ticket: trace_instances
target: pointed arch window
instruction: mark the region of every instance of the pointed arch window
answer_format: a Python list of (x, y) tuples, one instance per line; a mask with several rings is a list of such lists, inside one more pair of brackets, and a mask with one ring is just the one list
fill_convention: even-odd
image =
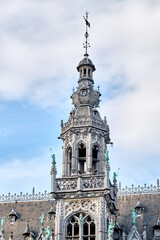
[(78, 147), (78, 170), (79, 174), (82, 174), (86, 172), (86, 147), (82, 142)]
[(71, 176), (72, 162), (72, 149), (70, 146), (67, 151), (67, 156), (68, 170), (68, 176)]
[(96, 232), (94, 219), (89, 216), (85, 216), (84, 214), (80, 213), (77, 214), (71, 217), (68, 221), (67, 226), (66, 239), (69, 240), (77, 240), (81, 239), (86, 240), (95, 240)]
[(92, 170), (93, 174), (98, 174), (98, 168), (99, 154), (99, 147), (96, 145), (94, 145), (92, 149)]

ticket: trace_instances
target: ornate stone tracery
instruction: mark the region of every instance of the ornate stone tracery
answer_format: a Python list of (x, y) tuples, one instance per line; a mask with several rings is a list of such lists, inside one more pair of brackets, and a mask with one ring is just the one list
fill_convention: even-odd
[(65, 204), (65, 216), (67, 216), (73, 212), (76, 212), (81, 210), (87, 212), (85, 211), (90, 212), (94, 214), (95, 213), (97, 213), (97, 209), (98, 203), (96, 199), (90, 199), (92, 200), (85, 199), (81, 199), (79, 200), (73, 200), (65, 201), (64, 206)]

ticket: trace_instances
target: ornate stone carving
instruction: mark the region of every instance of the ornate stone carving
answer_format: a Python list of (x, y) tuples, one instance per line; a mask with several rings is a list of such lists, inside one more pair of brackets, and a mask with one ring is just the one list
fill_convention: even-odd
[(65, 215), (67, 215), (73, 212), (81, 210), (88, 211), (90, 211), (94, 213), (97, 213), (97, 208), (98, 204), (96, 199), (88, 200), (90, 199), (82, 199), (84, 200), (80, 199), (82, 200), (73, 200), (67, 201), (64, 203), (65, 207)]
[(86, 188), (95, 188), (93, 189), (97, 188), (101, 188), (104, 187), (104, 178), (102, 177), (93, 177), (91, 178), (84, 178), (83, 181), (83, 186), (84, 190)]
[(103, 197), (100, 197), (98, 203), (98, 210), (99, 214), (104, 214), (105, 210), (105, 202)]
[(58, 202), (57, 200), (56, 209), (56, 216), (63, 216), (64, 212), (64, 201), (63, 200), (59, 200)]
[(73, 190), (77, 189), (77, 179), (59, 179), (61, 180), (57, 180), (57, 190)]

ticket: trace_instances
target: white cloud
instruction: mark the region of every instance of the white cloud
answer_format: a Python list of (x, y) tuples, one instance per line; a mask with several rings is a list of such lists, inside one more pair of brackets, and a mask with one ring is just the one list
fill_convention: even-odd
[[(158, 160), (153, 164), (149, 164), (149, 158), (158, 159), (159, 154), (160, 130), (159, 124), (160, 120), (160, 96), (159, 92), (160, 84), (159, 78), (160, 74), (159, 62), (160, 56), (160, 2), (151, 0), (96, 1), (81, 1), (77, 2), (69, 1), (34, 1), (30, 0), (26, 1), (22, 0), (11, 2), (10, 0), (1, 3), (0, 16), (0, 50), (1, 54), (0, 65), (0, 95), (1, 99), (10, 100), (20, 99), (24, 97), (33, 102), (43, 107), (53, 106), (58, 108), (63, 105), (63, 101), (68, 107), (69, 103), (68, 96), (70, 96), (72, 86), (77, 84), (78, 74), (75, 68), (81, 58), (83, 51), (81, 47), (83, 39), (82, 35), (84, 30), (83, 20), (81, 16), (88, 8), (90, 15), (91, 26), (90, 33), (91, 50), (89, 49), (91, 58), (95, 64), (97, 69), (95, 73), (95, 86), (99, 83), (102, 87), (102, 98), (101, 111), (102, 115), (107, 115), (109, 124), (111, 129), (111, 136), (117, 150), (117, 154), (112, 157), (116, 158), (120, 155), (123, 156), (124, 170), (124, 176), (129, 168), (128, 158), (131, 157), (132, 161), (129, 165), (136, 170), (136, 177), (140, 176), (143, 167), (148, 174), (148, 178), (152, 179), (151, 175), (156, 171)], [(138, 160), (139, 166), (139, 171), (135, 166)], [(115, 168), (118, 163), (118, 159), (115, 159)], [(131, 180), (135, 176), (130, 176)], [(150, 166), (152, 170), (149, 171)]]
[[(114, 82), (114, 76), (122, 75), (121, 84), (123, 85), (122, 93), (121, 91), (113, 98), (102, 103), (102, 111), (103, 113), (107, 112), (112, 128), (113, 137), (122, 148), (130, 152), (136, 152), (144, 154), (152, 152), (160, 154), (159, 149), (159, 145), (160, 139), (159, 135), (160, 129), (159, 125), (160, 119), (160, 94), (159, 96), (160, 83), (159, 79), (160, 73), (159, 62), (160, 54), (160, 48), (159, 44), (160, 38), (160, 32), (159, 28), (160, 18), (160, 4), (151, 4), (151, 1), (143, 2), (132, 1), (130, 2), (122, 1), (121, 12), (120, 9), (112, 9), (111, 16), (107, 16), (108, 22), (106, 19), (106, 29), (109, 29), (109, 33), (105, 43), (112, 49), (107, 51), (103, 55), (104, 63), (110, 67), (111, 69), (106, 77), (111, 87)], [(101, 47), (105, 46), (104, 37), (101, 36)], [(105, 70), (102, 76), (105, 80)], [(104, 56), (108, 56), (105, 61)]]
[[(4, 162), (1, 166), (0, 171), (1, 179), (0, 177), (1, 192), (0, 194), (6, 194), (9, 192), (13, 193), (12, 194), (21, 192), (25, 193), (27, 192), (31, 193), (33, 187), (35, 187), (36, 192), (48, 190), (46, 191), (50, 192), (50, 185), (51, 187), (50, 178), (51, 156), (50, 157), (51, 153), (49, 152), (49, 148), (48, 146), (47, 152), (42, 156), (30, 159), (12, 159), (9, 161), (5, 162), (1, 160), (3, 162)], [(56, 156), (56, 161), (58, 169), (57, 170), (57, 177), (60, 177), (62, 173), (61, 170), (62, 158), (62, 154), (60, 150), (61, 146), (52, 146), (52, 150), (55, 154)]]

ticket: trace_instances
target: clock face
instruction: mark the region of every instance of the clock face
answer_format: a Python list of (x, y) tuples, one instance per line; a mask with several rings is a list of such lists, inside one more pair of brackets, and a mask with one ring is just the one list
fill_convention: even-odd
[(82, 96), (86, 96), (87, 94), (87, 89), (81, 89), (80, 93), (81, 95)]

